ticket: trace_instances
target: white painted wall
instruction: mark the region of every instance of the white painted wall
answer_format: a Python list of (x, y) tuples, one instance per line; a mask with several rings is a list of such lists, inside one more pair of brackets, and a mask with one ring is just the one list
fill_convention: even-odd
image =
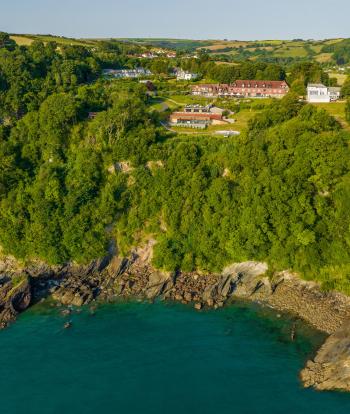
[(320, 87), (318, 86), (308, 86), (307, 91), (307, 101), (313, 103), (330, 102), (330, 96), (328, 88), (325, 86)]

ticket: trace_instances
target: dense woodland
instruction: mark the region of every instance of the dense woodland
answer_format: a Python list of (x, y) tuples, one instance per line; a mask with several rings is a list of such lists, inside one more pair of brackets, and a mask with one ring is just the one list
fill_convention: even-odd
[[(0, 244), (4, 252), (13, 254), (20, 259), (39, 258), (53, 264), (73, 261), (85, 263), (106, 253), (111, 239), (115, 240), (122, 254), (127, 254), (130, 248), (152, 238), (156, 240), (154, 264), (163, 269), (218, 271), (229, 263), (247, 260), (267, 260), (272, 269), (294, 269), (306, 277), (321, 280), (326, 289), (341, 289), (349, 293), (350, 269), (350, 173), (349, 134), (326, 112), (300, 102), (297, 91), (308, 81), (329, 80), (317, 64), (301, 64), (288, 73), (295, 90), (280, 101), (274, 101), (250, 122), (248, 130), (238, 138), (174, 136), (158, 124), (156, 114), (149, 112), (145, 87), (137, 83), (110, 82), (100, 78), (102, 67), (129, 65), (129, 51), (108, 42), (93, 50), (80, 46), (60, 46), (35, 42), (29, 47), (17, 47), (3, 35), (0, 51)], [(205, 56), (200, 60), (186, 62), (190, 70), (213, 71), (211, 77), (224, 82), (239, 77), (286, 78), (286, 70), (278, 65), (245, 63), (237, 67), (215, 67)], [(98, 111), (96, 118), (88, 120), (88, 111)], [(350, 122), (350, 102), (346, 110)]]

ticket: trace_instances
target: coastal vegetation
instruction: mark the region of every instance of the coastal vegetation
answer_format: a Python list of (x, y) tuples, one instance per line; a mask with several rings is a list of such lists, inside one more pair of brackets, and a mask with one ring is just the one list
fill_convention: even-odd
[[(154, 265), (160, 269), (218, 271), (229, 263), (250, 260), (266, 260), (273, 269), (298, 271), (308, 278), (321, 281), (325, 289), (339, 289), (349, 293), (350, 263), (350, 173), (349, 134), (336, 119), (324, 109), (302, 103), (298, 96), (308, 82), (332, 82), (318, 63), (298, 63), (288, 72), (280, 64), (248, 62), (233, 66), (217, 65), (204, 54), (198, 59), (187, 59), (182, 66), (219, 82), (230, 82), (240, 77), (265, 79), (288, 79), (293, 91), (282, 99), (235, 109), (254, 111), (240, 137), (230, 138), (208, 136), (174, 135), (159, 124), (161, 114), (149, 108), (154, 102), (146, 95), (146, 87), (138, 82), (109, 81), (101, 78), (102, 68), (132, 65), (132, 51), (141, 46), (125, 43), (103, 42), (93, 48), (36, 41), (27, 46), (17, 46), (4, 35), (0, 52), (0, 157), (2, 162), (0, 180), (0, 244), (4, 251), (21, 259), (38, 258), (53, 264), (71, 261), (85, 263), (106, 254), (110, 241), (114, 238), (122, 255), (149, 238), (155, 239)], [(88, 115), (91, 111), (97, 114), (91, 120)], [(348, 102), (346, 109), (348, 120), (350, 111)]]

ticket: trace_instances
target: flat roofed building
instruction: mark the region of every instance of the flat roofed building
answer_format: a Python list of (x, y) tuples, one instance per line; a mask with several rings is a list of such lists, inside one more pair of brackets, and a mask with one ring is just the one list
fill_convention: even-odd
[(119, 70), (111, 69), (107, 69), (103, 70), (103, 74), (110, 77), (119, 78), (137, 78), (145, 76), (150, 76), (152, 73), (147, 69), (142, 68), (138, 68), (136, 69), (123, 69)]
[(210, 113), (211, 111), (212, 105), (203, 106), (201, 105), (196, 104), (194, 105), (186, 105), (184, 109), (184, 112), (191, 113)]
[(227, 123), (223, 119), (222, 115), (213, 113), (207, 113), (179, 112), (175, 112), (170, 115), (169, 121), (172, 126), (183, 126), (197, 128), (204, 128), (208, 125), (215, 124), (217, 125)]
[(328, 87), (322, 84), (313, 84), (309, 83), (307, 87), (307, 101), (311, 103), (327, 103), (336, 101), (340, 99), (341, 93), (341, 88), (335, 87)]

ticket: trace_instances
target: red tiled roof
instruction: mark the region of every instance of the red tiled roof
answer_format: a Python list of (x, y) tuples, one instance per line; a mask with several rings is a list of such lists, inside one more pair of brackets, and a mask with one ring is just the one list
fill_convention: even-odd
[(221, 114), (207, 113), (197, 113), (177, 112), (173, 112), (175, 113), (171, 114), (171, 118), (191, 120), (201, 119), (218, 120), (222, 120), (222, 116)]
[(286, 82), (284, 81), (278, 81), (258, 80), (236, 80), (232, 85), (232, 86), (240, 88), (244, 87), (259, 88), (269, 88), (276, 89), (283, 88), (288, 86)]
[(231, 91), (235, 88), (241, 89), (244, 88), (270, 89), (288, 89), (288, 84), (284, 81), (278, 81), (256, 80), (237, 80), (231, 84), (199, 84), (193, 86), (193, 90), (198, 91), (205, 90), (209, 90), (215, 92)]

